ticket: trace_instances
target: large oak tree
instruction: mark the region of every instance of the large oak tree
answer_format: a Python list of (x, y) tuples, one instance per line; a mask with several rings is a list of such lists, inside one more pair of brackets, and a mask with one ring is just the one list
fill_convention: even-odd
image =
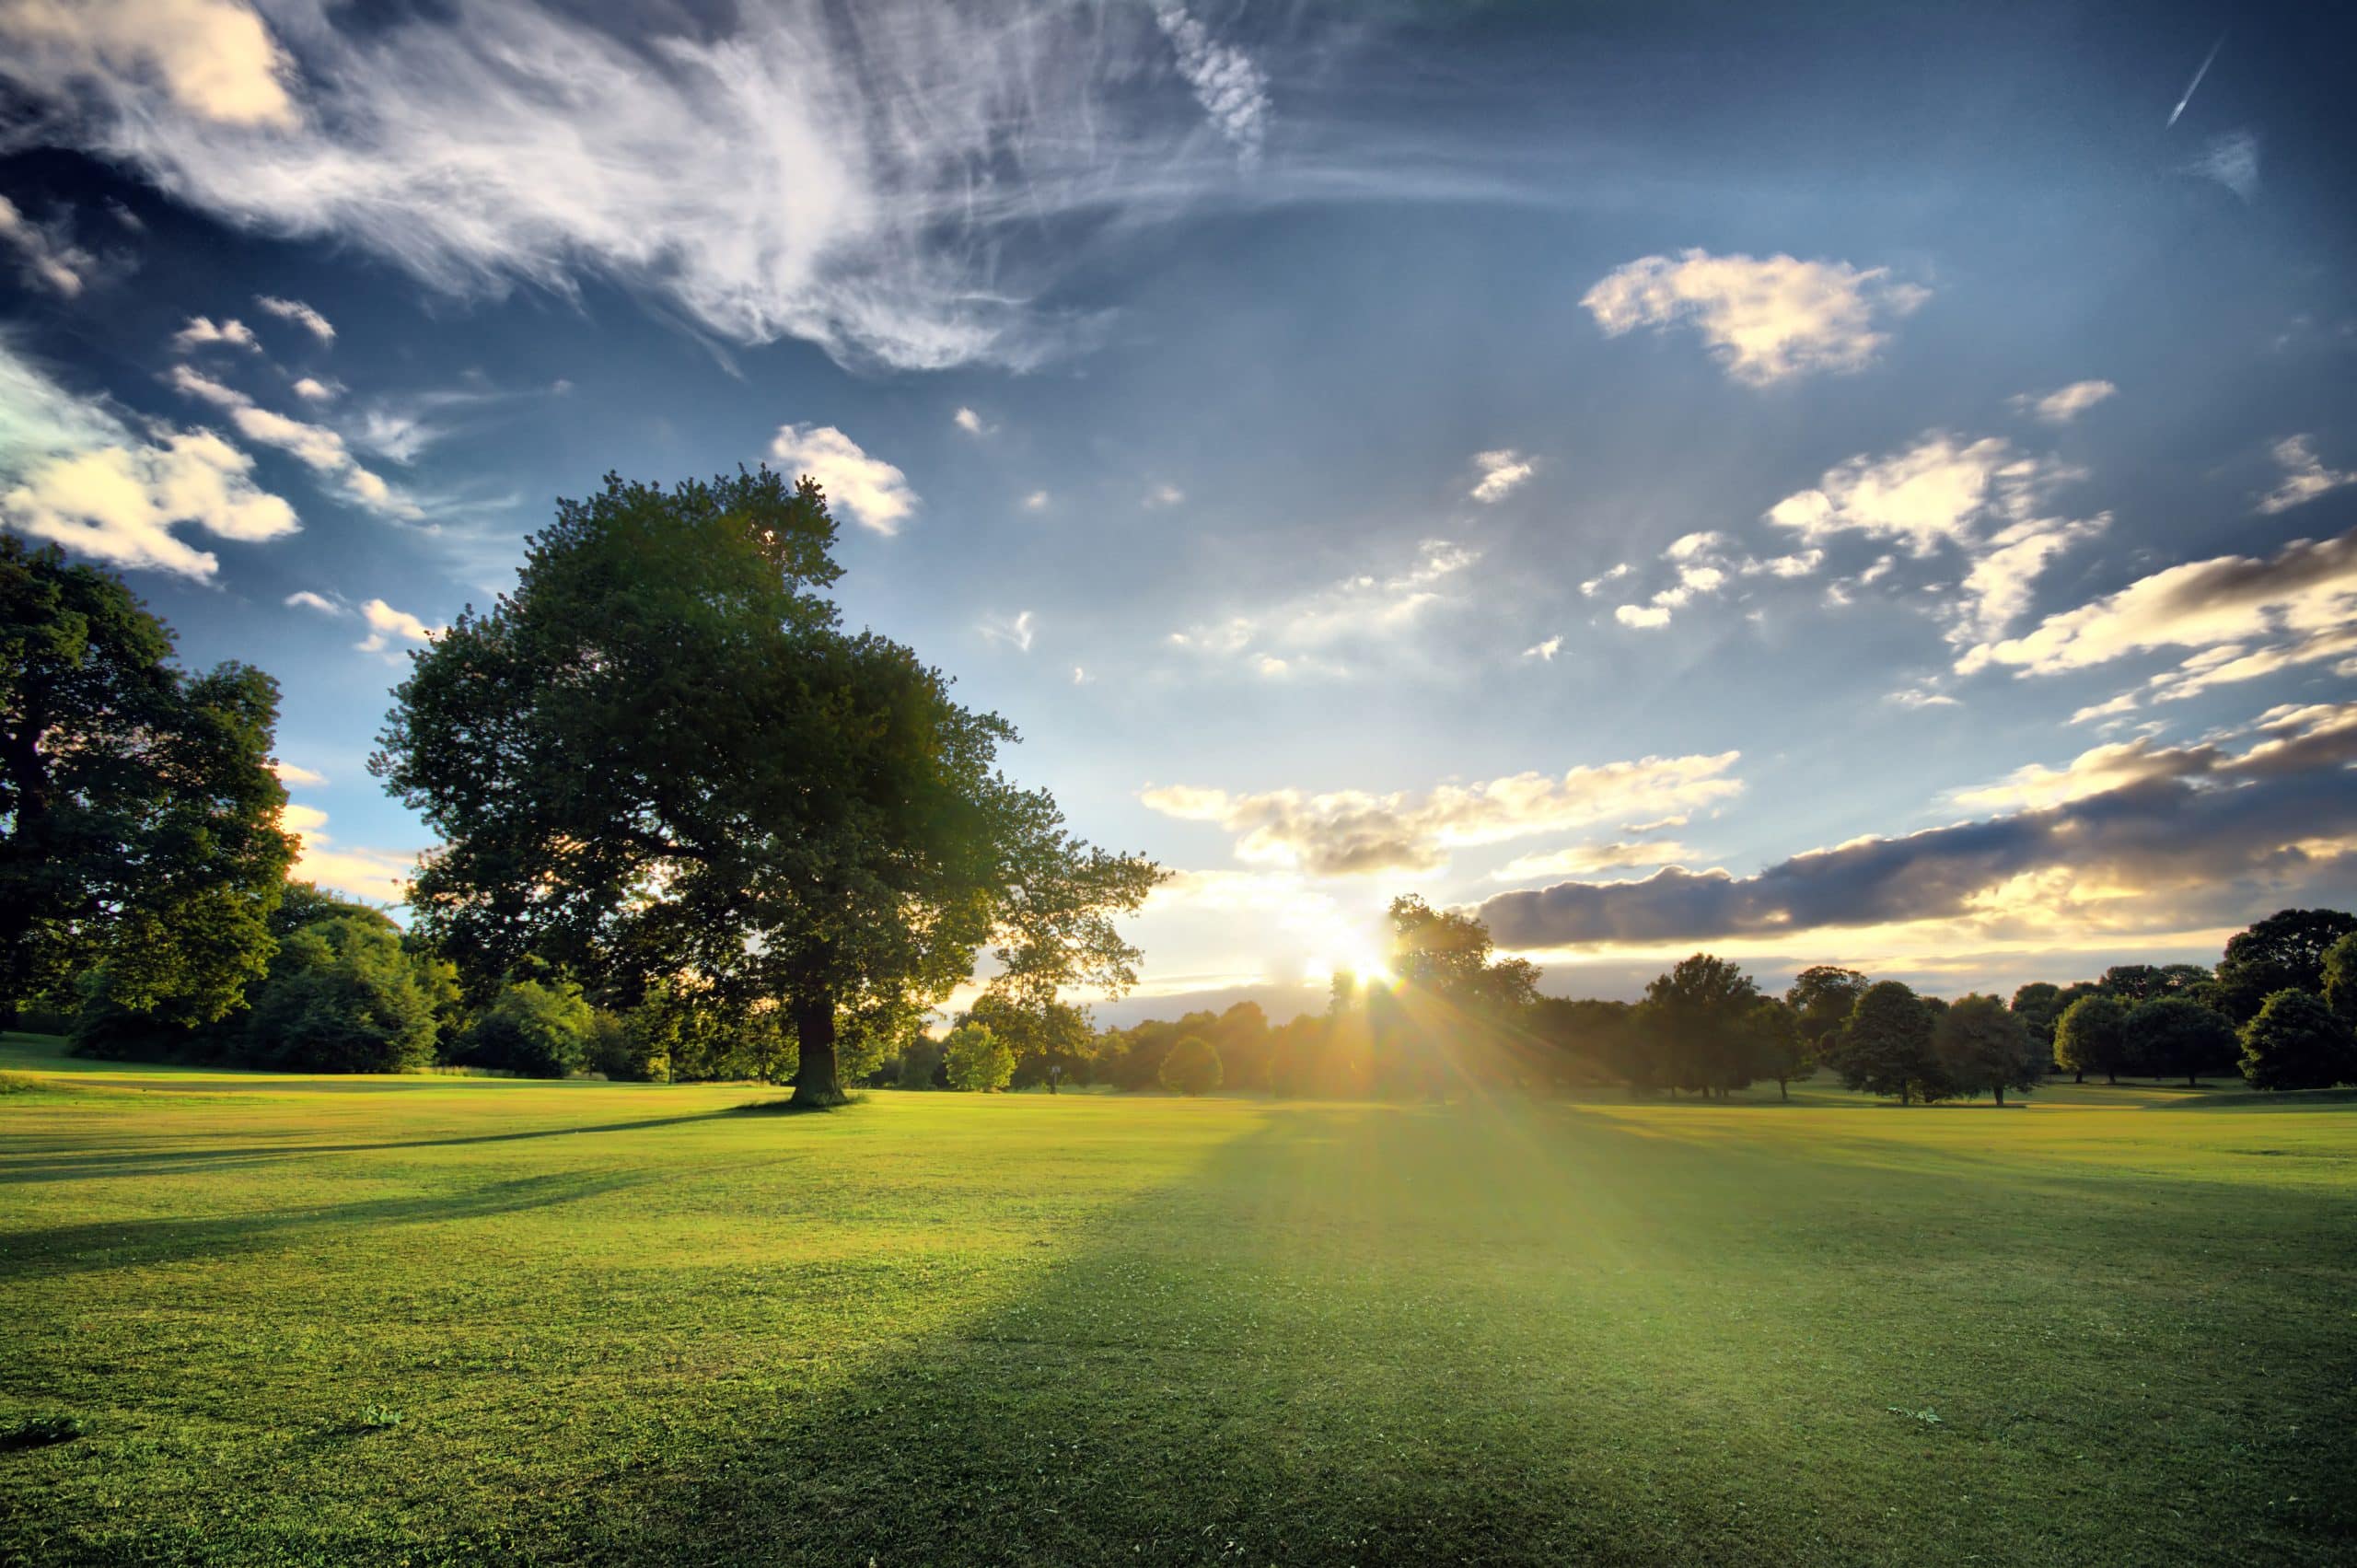
[(969, 976), (987, 947), (1008, 990), (1034, 1000), (1074, 982), (1118, 990), (1133, 981), (1136, 955), (1115, 926), (1162, 875), (1152, 863), (1076, 842), (1048, 794), (1017, 788), (998, 771), (998, 749), (1017, 739), (1005, 720), (957, 704), (946, 678), (888, 638), (845, 632), (823, 590), (841, 575), (830, 552), (837, 530), (819, 485), (762, 471), (664, 489), (613, 478), (586, 501), (560, 501), (553, 525), (530, 540), (517, 587), (485, 613), (470, 610), (414, 659), (371, 766), (445, 841), (424, 863), (411, 898), (420, 923), (476, 976), (497, 974), (529, 952), (627, 1005), (644, 987), (685, 979), (744, 1010), (783, 1009), (800, 1050), (795, 1100), (810, 1105), (841, 1101), (835, 1049), (841, 1031), (889, 1032)]

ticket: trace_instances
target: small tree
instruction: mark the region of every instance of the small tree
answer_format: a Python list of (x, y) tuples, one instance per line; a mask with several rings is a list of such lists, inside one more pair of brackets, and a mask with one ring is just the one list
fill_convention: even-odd
[(2057, 1020), (2053, 1057), (2064, 1069), (2075, 1073), (2074, 1082), (2084, 1083), (2087, 1072), (2104, 1072), (2108, 1083), (2117, 1084), (2119, 1073), (2131, 1066), (2131, 1042), (2126, 1025), (2129, 1008), (2110, 994), (2092, 993), (2074, 1000)]
[(1861, 993), (1843, 1030), (1833, 1064), (1849, 1088), (1898, 1097), (1905, 1106), (1919, 1097), (1928, 1102), (1954, 1093), (1933, 1049), (1933, 1016), (1909, 986), (1898, 981), (1881, 981)]
[(469, 1031), (464, 1047), (467, 1061), (475, 1065), (503, 1069), (528, 1077), (561, 1078), (585, 1066), (596, 1017), (576, 986), (564, 981), (549, 983), (528, 979), (510, 981)]
[(1221, 1086), (1224, 1072), (1218, 1053), (1211, 1044), (1200, 1036), (1190, 1035), (1177, 1041), (1162, 1063), (1159, 1077), (1164, 1088), (1190, 1097), (1210, 1093)]
[(1933, 1051), (1946, 1077), (1967, 1096), (1988, 1090), (2001, 1108), (2008, 1087), (2028, 1092), (2038, 1086), (2045, 1074), (2047, 1048), (2036, 1040), (2020, 1019), (1996, 996), (1968, 993), (1937, 1016), (1933, 1031)]
[(2234, 1070), (2238, 1045), (2235, 1030), (2223, 1016), (2182, 995), (2161, 995), (2133, 1007), (2125, 1020), (2130, 1053), (2157, 1076), (2183, 1074), (2189, 1086), (2197, 1086), (2200, 1075)]
[(1011, 1050), (985, 1025), (969, 1022), (952, 1030), (944, 1043), (944, 1058), (949, 1087), (961, 1092), (990, 1093), (1003, 1089), (1012, 1077), (1015, 1063)]
[(2353, 1041), (2350, 1026), (2314, 993), (2285, 989), (2269, 996), (2241, 1032), (2243, 1074), (2256, 1089), (2270, 1090), (2323, 1088), (2357, 1079), (2357, 1041)]

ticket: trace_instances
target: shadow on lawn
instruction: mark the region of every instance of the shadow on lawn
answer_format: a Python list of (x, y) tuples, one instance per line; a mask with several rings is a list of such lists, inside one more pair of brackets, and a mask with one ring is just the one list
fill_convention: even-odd
[[(359, 1154), (524, 1142), (559, 1137), (639, 1132), (731, 1116), (749, 1107), (729, 1107), (678, 1115), (621, 1121), (372, 1143), (313, 1144), (301, 1142), (226, 1148), (207, 1146), (182, 1150), (135, 1150), (114, 1154), (92, 1154), (59, 1160), (7, 1160), (0, 1164), (0, 1184), (171, 1174), (320, 1155)], [(76, 1148), (71, 1142), (49, 1145), (53, 1148)]]
[[(906, 1342), (804, 1404), (784, 1399), (725, 1453), (633, 1473), (613, 1492), (573, 1498), (561, 1557), (601, 1562), (1865, 1562), (1896, 1557), (2167, 1561), (2189, 1542), (2158, 1492), (2111, 1477), (2171, 1473), (2170, 1430), (2082, 1431), (2070, 1387), (2042, 1374), (2002, 1427), (1919, 1433), (1889, 1413), (1950, 1375), (1937, 1306), (1905, 1325), (1857, 1309), (1860, 1288), (1920, 1292), (1923, 1215), (1935, 1215), (1942, 1248), (2000, 1280), (2001, 1318), (2080, 1308), (2104, 1287), (2053, 1272), (2069, 1212), (2030, 1234), (1956, 1171), (1788, 1167), (1779, 1185), (1722, 1146), (1646, 1139), (1597, 1116), (1558, 1122), (1461, 1105), (1445, 1109), (1284, 1107), (1264, 1129), (1221, 1146), (1191, 1178), (1093, 1220), (1074, 1249), (1001, 1307)], [(2038, 1446), (2054, 1434), (2129, 1466), (2084, 1493)], [(2124, 1223), (2163, 1226), (2142, 1207)]]
[(212, 1259), (299, 1244), (347, 1227), (361, 1229), (487, 1217), (589, 1199), (648, 1179), (642, 1172), (535, 1175), (459, 1191), (443, 1188), (415, 1195), (228, 1216), (126, 1220), (0, 1233), (0, 1279), (62, 1274)]

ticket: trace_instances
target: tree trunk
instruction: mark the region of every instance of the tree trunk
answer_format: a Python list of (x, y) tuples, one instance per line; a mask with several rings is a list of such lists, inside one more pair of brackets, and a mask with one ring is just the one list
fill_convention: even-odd
[(2117, 1086), (2119, 1081), (2116, 1072), (2108, 1072), (2107, 1075), (2107, 1084), (2110, 1086)]
[(2084, 1069), (2078, 1069), (2074, 1074), (2074, 1083), (2083, 1085), (2085, 1080)]
[(831, 1108), (847, 1102), (838, 1078), (835, 1011), (830, 994), (824, 993), (814, 999), (797, 999), (792, 1008), (798, 1043), (798, 1063), (791, 1103), (797, 1107)]
[(1789, 1102), (1789, 1094), (1787, 1081), (1779, 1077), (1780, 1101)]
[(2003, 1109), (2004, 1105), (2004, 1086), (1997, 1083), (1994, 1086), (1995, 1104), (1997, 1108)]
[(1901, 1099), (1902, 1107), (1911, 1106), (1911, 1081), (1903, 1081), (1901, 1086)]

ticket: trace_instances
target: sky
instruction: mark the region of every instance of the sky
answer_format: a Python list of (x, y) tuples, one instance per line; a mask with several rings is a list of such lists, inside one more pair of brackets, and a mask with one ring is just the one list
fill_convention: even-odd
[(0, 8), (0, 525), (122, 569), (197, 665), (244, 659), (283, 683), (279, 753), (307, 877), (384, 900), (430, 836), (366, 771), (393, 683), (431, 631), (511, 585), (524, 537), (610, 471), (663, 482), (764, 462), (821, 480), (841, 522), (845, 618), (906, 642), (1023, 732), (1009, 772), (1056, 795), (1076, 831), (1173, 871), (1134, 923), (1144, 982), (1109, 1020), (1254, 996), (1280, 1015), (1320, 1001), (1331, 970), (1370, 963), (1394, 895), (1475, 911), (1561, 994), (1631, 995), (1669, 959), (1706, 947), (1766, 979), (1835, 961), (1954, 994), (2142, 961), (2213, 961), (2227, 934), (2279, 907), (2357, 903), (2357, 226), (2347, 24), (2318, 6), (1465, 5), (540, 3), (530, 0), (24, 0)]

